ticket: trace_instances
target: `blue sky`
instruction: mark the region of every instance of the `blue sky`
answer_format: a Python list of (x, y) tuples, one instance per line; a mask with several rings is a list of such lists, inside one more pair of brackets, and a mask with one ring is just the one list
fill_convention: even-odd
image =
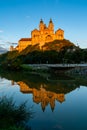
[(9, 48), (10, 45), (14, 45), (11, 43), (17, 43), (20, 38), (25, 37), (31, 37), (31, 31), (36, 28), (38, 28), (39, 22), (41, 18), (43, 19), (44, 23), (46, 23), (48, 26), (49, 19), (52, 18), (55, 28), (53, 29), (57, 30), (59, 28), (63, 29), (65, 32), (65, 38), (68, 39), (73, 42), (77, 45), (77, 44), (82, 48), (87, 48), (87, 0), (0, 0), (0, 46), (7, 48)]

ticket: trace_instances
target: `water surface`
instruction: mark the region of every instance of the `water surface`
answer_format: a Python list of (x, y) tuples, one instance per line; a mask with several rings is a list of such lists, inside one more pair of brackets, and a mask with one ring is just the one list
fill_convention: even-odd
[(62, 76), (57, 75), (56, 77), (53, 75), (45, 76), (41, 76), (36, 74), (16, 73), (1, 73), (0, 80), (0, 97), (4, 95), (9, 96), (13, 96), (17, 104), (18, 104), (25, 101), (26, 100), (28, 101), (27, 106), (30, 106), (34, 112), (34, 118), (29, 121), (29, 123), (28, 123), (32, 130), (84, 130), (82, 129), (87, 130), (87, 81), (86, 77), (75, 77), (67, 76), (62, 75)]

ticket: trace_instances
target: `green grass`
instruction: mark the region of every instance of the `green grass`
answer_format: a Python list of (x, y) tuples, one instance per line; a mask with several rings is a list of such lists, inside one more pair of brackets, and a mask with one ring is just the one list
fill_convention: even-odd
[(33, 71), (33, 67), (31, 67), (25, 64), (23, 64), (21, 65), (22, 69), (30, 71)]

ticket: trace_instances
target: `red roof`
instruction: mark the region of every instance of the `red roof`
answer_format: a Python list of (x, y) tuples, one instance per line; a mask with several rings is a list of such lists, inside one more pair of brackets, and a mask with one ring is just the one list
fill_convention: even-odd
[(18, 41), (31, 41), (33, 39), (31, 38), (22, 38)]

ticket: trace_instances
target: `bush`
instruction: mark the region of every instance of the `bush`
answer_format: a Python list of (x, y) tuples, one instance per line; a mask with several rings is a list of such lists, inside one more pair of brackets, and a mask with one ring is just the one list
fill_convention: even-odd
[(12, 126), (12, 127), (0, 129), (1, 130), (24, 130), (24, 128), (20, 127)]
[(23, 103), (18, 106), (17, 106), (13, 100), (13, 99), (12, 97), (8, 98), (5, 96), (1, 98), (0, 99), (0, 130), (6, 130), (4, 129), (8, 130), (6, 129), (11, 130), (23, 130), (22, 127), (24, 128), (26, 125), (25, 125), (27, 121), (31, 118), (32, 118), (32, 114), (33, 114), (31, 111), (27, 110), (26, 106), (26, 102)]

